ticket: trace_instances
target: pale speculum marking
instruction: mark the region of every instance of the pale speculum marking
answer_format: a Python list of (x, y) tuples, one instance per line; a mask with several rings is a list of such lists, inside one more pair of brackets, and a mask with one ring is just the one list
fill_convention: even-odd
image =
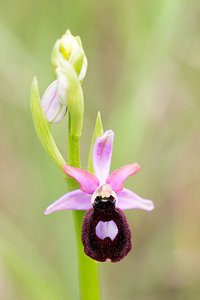
[(107, 237), (108, 237), (113, 241), (117, 235), (118, 233), (118, 228), (116, 224), (112, 219), (111, 221), (103, 222), (104, 221), (99, 221), (95, 229), (95, 232), (98, 237), (103, 240)]

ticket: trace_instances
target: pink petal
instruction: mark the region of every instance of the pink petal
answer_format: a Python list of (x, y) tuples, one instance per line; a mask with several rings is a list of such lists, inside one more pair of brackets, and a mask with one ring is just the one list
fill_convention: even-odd
[(76, 210), (87, 210), (91, 208), (92, 208), (91, 199), (91, 195), (85, 193), (80, 190), (75, 190), (73, 191), (68, 193), (64, 195), (56, 201), (49, 206), (47, 208), (44, 213), (46, 215), (59, 210), (65, 210), (69, 209)]
[(147, 200), (142, 198), (133, 192), (128, 189), (126, 189), (124, 188), (123, 190), (117, 193), (118, 200), (116, 206), (121, 209), (123, 210), (132, 209), (140, 209), (148, 211), (150, 211), (154, 209), (154, 205), (152, 201), (151, 200)]
[(110, 174), (106, 181), (106, 183), (111, 185), (112, 189), (117, 193), (117, 192), (122, 190), (123, 188), (123, 184), (128, 177), (133, 175), (137, 173), (140, 168), (140, 166), (136, 163), (132, 163), (134, 164), (127, 165), (120, 168), (114, 171), (114, 172)]
[(98, 178), (94, 175), (86, 171), (79, 168), (72, 167), (67, 165), (63, 165), (64, 172), (70, 177), (73, 177), (80, 185), (80, 189), (84, 192), (92, 195), (99, 186), (99, 182)]
[(97, 138), (94, 144), (93, 151), (93, 166), (96, 177), (100, 180), (100, 185), (106, 183), (106, 180), (109, 174), (111, 161), (112, 153), (112, 148), (113, 144), (114, 132), (111, 130), (107, 130), (102, 136)]

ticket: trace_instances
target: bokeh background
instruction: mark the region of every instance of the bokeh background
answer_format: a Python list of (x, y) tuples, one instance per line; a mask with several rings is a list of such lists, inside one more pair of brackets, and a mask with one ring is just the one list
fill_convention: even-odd
[[(147, 0), (101, 1), (1, 0), (0, 9), (0, 171), (0, 300), (78, 300), (78, 280), (76, 244), (71, 211), (63, 211), (47, 216), (43, 215), (43, 209), (67, 191), (62, 175), (46, 154), (35, 135), (30, 109), (30, 86), (34, 74), (38, 77), (40, 93), (42, 95), (49, 83), (54, 80), (50, 63), (50, 54), (55, 41), (69, 28), (74, 35), (80, 35), (89, 63), (88, 72), (83, 84), (85, 99), (85, 114), (83, 134), (81, 142), (81, 155), (82, 167), (86, 169), (90, 142), (97, 112), (101, 111), (104, 129), (114, 129), (115, 135), (112, 170), (128, 163), (137, 162), (142, 166), (138, 174), (127, 181), (126, 186), (145, 198), (153, 199), (157, 209), (150, 213), (143, 211), (127, 211), (127, 216), (133, 233), (133, 250), (124, 260), (117, 264), (103, 263), (99, 265), (100, 280), (103, 300), (187, 300), (195, 300), (200, 298), (200, 228), (199, 220), (200, 202), (200, 170), (199, 166), (200, 138), (200, 0)], [(66, 120), (53, 128), (54, 135), (63, 155), (67, 156), (66, 137)]]

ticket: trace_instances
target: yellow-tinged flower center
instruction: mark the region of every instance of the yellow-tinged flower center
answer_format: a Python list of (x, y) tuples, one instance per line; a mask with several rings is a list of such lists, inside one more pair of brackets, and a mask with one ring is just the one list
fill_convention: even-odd
[(110, 184), (104, 184), (101, 186), (93, 193), (91, 201), (92, 205), (93, 205), (96, 198), (96, 197), (109, 198), (111, 195), (116, 201), (117, 203), (117, 197), (116, 193), (112, 190), (112, 188)]

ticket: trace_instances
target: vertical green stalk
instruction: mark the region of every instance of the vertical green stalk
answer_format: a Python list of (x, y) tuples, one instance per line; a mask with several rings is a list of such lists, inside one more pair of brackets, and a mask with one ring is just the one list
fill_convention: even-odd
[[(73, 211), (73, 216), (75, 227), (77, 242), (78, 253), (79, 265), (79, 272), (80, 292), (80, 296), (82, 300), (99, 300), (100, 298), (99, 290), (98, 275), (97, 262), (91, 259), (84, 254), (83, 244), (82, 246), (81, 236), (82, 220), (85, 212), (81, 211)], [(76, 137), (71, 134), (71, 125), (70, 114), (68, 114), (68, 162), (70, 166), (76, 167), (80, 167), (80, 149), (79, 144), (80, 138)], [(70, 190), (73, 190), (79, 188), (78, 184), (74, 179), (70, 178), (66, 178), (67, 184)]]

